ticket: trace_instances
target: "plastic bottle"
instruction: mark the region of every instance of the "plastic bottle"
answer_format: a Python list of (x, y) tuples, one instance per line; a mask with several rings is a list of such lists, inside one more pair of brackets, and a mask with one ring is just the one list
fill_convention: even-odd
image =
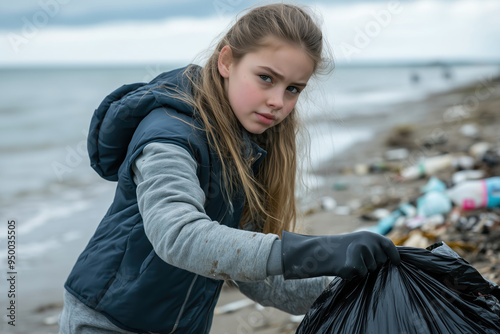
[(367, 230), (383, 235), (385, 235), (391, 231), (392, 229), (402, 217), (412, 217), (415, 215), (416, 211), (415, 207), (408, 203), (401, 203), (398, 209), (397, 209), (388, 215), (380, 219), (376, 225), (369, 228)]
[(500, 207), (500, 177), (486, 178), (488, 179), (465, 181), (460, 183), (447, 191), (447, 194), (456, 205), (460, 206), (465, 210), (469, 210), (479, 208), (485, 208)]
[(405, 169), (401, 172), (401, 176), (403, 180), (413, 180), (425, 175), (425, 176), (429, 176), (433, 175), (437, 172), (451, 166), (453, 159), (451, 155), (447, 154), (445, 155), (431, 157), (426, 159), (422, 159), (417, 165), (411, 166)]

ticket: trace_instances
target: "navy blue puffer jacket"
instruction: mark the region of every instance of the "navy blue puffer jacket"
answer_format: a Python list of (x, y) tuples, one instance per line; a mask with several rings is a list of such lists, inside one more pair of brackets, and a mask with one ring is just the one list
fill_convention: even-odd
[[(138, 208), (135, 185), (132, 178), (131, 166), (144, 147), (151, 142), (173, 143), (185, 148), (198, 163), (197, 174), (200, 184), (206, 195), (205, 210), (210, 218), (228, 226), (236, 228), (240, 219), (244, 201), (241, 195), (231, 199), (233, 209), (229, 210), (229, 201), (223, 197), (220, 162), (210, 149), (206, 138), (194, 116), (190, 105), (174, 97), (178, 90), (190, 93), (190, 85), (183, 74), (184, 68), (161, 74), (148, 84), (141, 83), (123, 86), (107, 96), (95, 112), (91, 122), (88, 147), (92, 167), (105, 179), (118, 182), (113, 202), (87, 246), (78, 259), (65, 285), (66, 289), (89, 307), (103, 314), (118, 327), (134, 332), (143, 333), (208, 333), (211, 325), (213, 312), (223, 281), (201, 276), (169, 265), (157, 256), (145, 234), (142, 219)], [(191, 70), (199, 71), (195, 65)]]

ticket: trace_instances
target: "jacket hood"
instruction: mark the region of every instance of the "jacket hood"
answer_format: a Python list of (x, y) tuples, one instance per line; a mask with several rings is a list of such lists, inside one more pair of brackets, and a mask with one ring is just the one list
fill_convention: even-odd
[(92, 168), (102, 177), (107, 180), (114, 181), (118, 180), (118, 171), (127, 154), (128, 146), (139, 123), (153, 110), (161, 107), (172, 108), (181, 113), (193, 116), (193, 108), (187, 103), (175, 97), (178, 91), (191, 94), (192, 90), (188, 79), (183, 73), (189, 66), (189, 71), (193, 71), (198, 75), (200, 67), (196, 65), (190, 65), (179, 69), (163, 73), (148, 83), (139, 83), (124, 85), (114, 91), (106, 97), (95, 111), (92, 117), (87, 142), (88, 151)]

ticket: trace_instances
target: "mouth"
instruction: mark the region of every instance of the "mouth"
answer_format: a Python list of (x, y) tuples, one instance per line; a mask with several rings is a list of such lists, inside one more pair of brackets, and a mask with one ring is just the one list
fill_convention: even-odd
[(267, 125), (269, 125), (275, 120), (275, 116), (273, 114), (265, 113), (256, 113), (257, 117), (261, 123), (263, 123)]
[(261, 115), (266, 118), (273, 120), (275, 119), (275, 116), (273, 114), (267, 113), (259, 113), (257, 114)]

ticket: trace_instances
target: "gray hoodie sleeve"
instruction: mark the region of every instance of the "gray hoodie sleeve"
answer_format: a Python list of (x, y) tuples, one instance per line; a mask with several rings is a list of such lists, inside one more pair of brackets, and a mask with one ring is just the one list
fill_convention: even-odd
[(157, 255), (166, 262), (174, 266), (208, 277), (218, 279), (233, 279), (239, 281), (253, 281), (264, 280), (267, 276), (266, 267), (273, 243), (278, 237), (277, 235), (259, 233), (231, 228), (211, 220), (204, 210), (205, 195), (199, 184), (196, 172), (196, 162), (187, 150), (174, 144), (152, 143), (147, 145), (136, 159), (132, 167), (134, 174), (134, 181), (137, 185), (137, 194), (139, 210), (143, 218), (145, 232)]
[(291, 314), (298, 315), (307, 313), (314, 302), (329, 284), (331, 280), (327, 277), (321, 277), (293, 280), (284, 280), (282, 275), (268, 277), (265, 281), (255, 282), (235, 282), (241, 292), (249, 298), (264, 306), (271, 306)]

